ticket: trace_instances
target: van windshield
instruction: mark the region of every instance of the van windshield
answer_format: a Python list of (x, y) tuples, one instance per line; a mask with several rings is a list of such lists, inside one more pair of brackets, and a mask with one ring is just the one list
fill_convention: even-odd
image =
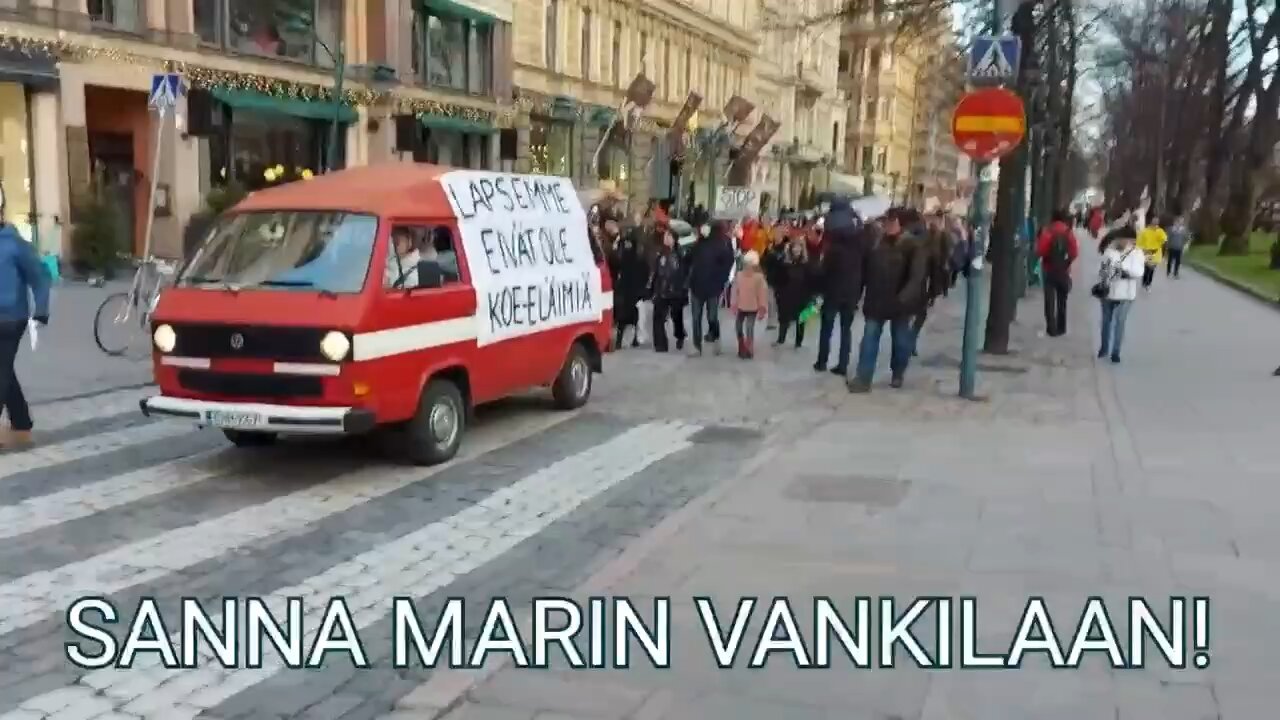
[(293, 211), (263, 211), (232, 214), (220, 218), (179, 278), (178, 285), (190, 287), (213, 284), (242, 288), (255, 288), (352, 294), (363, 290), (376, 235), (378, 221), (374, 216), (341, 212)]

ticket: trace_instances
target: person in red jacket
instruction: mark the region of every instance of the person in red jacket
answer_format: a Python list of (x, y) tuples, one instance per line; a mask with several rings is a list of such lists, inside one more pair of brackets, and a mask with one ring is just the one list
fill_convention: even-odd
[(1069, 213), (1063, 209), (1054, 212), (1051, 224), (1041, 232), (1036, 245), (1036, 254), (1041, 260), (1044, 290), (1046, 332), (1051, 338), (1065, 335), (1067, 326), (1067, 300), (1071, 287), (1071, 267), (1078, 256), (1078, 241), (1071, 227)]

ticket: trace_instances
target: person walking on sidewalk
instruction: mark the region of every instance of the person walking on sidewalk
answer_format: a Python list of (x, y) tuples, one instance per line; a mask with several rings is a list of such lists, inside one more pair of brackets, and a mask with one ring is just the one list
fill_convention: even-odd
[(1139, 231), (1137, 238), (1137, 248), (1143, 253), (1146, 264), (1142, 278), (1142, 286), (1146, 291), (1150, 291), (1156, 272), (1162, 261), (1164, 248), (1168, 240), (1167, 234), (1161, 226), (1159, 218), (1152, 212), (1146, 216), (1146, 226)]
[(869, 255), (866, 267), (866, 292), (864, 300), (865, 327), (860, 347), (856, 374), (847, 384), (851, 393), (869, 393), (878, 360), (881, 339), (885, 326), (889, 325), (891, 336), (891, 387), (902, 388), (914, 343), (911, 320), (919, 313), (924, 300), (927, 265), (927, 256), (918, 239), (903, 234), (903, 217), (911, 218), (910, 212), (891, 207), (883, 221), (884, 234)]
[(1184, 218), (1178, 215), (1168, 229), (1166, 246), (1167, 258), (1167, 277), (1179, 278), (1184, 251), (1191, 242), (1191, 232)]
[(795, 348), (800, 349), (803, 345), (806, 324), (799, 318), (812, 299), (811, 284), (811, 267), (807, 249), (807, 243), (800, 237), (787, 243), (782, 256), (778, 263), (775, 275), (775, 291), (777, 298), (779, 317), (779, 330), (776, 345), (781, 346), (786, 343), (789, 330), (794, 324), (795, 330)]
[(669, 346), (666, 326), (668, 318), (672, 321), (677, 351), (683, 350), (686, 337), (683, 313), (684, 300), (688, 295), (685, 269), (675, 248), (675, 237), (669, 231), (664, 233), (661, 247), (655, 259), (647, 294), (653, 303), (652, 334), (654, 351), (661, 353), (668, 353)]
[(1069, 216), (1066, 210), (1054, 211), (1052, 224), (1043, 230), (1037, 242), (1036, 253), (1041, 260), (1044, 280), (1043, 292), (1046, 333), (1049, 337), (1059, 337), (1067, 332), (1067, 299), (1072, 286), (1071, 268), (1079, 253), (1078, 242), (1074, 232), (1067, 221)]
[(760, 267), (759, 255), (753, 250), (744, 254), (742, 270), (736, 274), (730, 292), (730, 309), (735, 319), (735, 326), (738, 344), (738, 357), (745, 359), (754, 358), (754, 339), (756, 322), (765, 318), (768, 306), (768, 287)]
[(950, 275), (948, 265), (950, 258), (950, 239), (944, 227), (944, 213), (940, 210), (928, 217), (926, 222), (916, 235), (916, 239), (925, 255), (926, 268), (925, 281), (925, 297), (920, 311), (913, 320), (912, 331), (912, 356), (917, 355), (919, 337), (927, 321), (929, 310), (938, 298), (948, 294)]
[(32, 444), (33, 421), (15, 369), (16, 356), (30, 320), (45, 326), (49, 321), (50, 280), (32, 245), (19, 235), (16, 229), (3, 221), (3, 207), (0, 207), (0, 409), (7, 417), (9, 426), (0, 435), (0, 450), (28, 447)]
[(614, 303), (615, 347), (622, 349), (627, 327), (633, 328), (631, 348), (640, 346), (640, 315), (638, 306), (643, 297), (649, 273), (649, 269), (644, 257), (641, 236), (643, 231), (637, 226), (629, 229), (618, 237), (615, 243), (609, 265), (613, 273)]
[(858, 303), (863, 293), (864, 269), (871, 241), (869, 232), (846, 199), (834, 199), (824, 223), (824, 241), (819, 250), (818, 289), (822, 296), (818, 356), (814, 366), (815, 372), (827, 372), (832, 338), (838, 319), (840, 335), (837, 365), (829, 371), (842, 377), (848, 374), (852, 345), (852, 326)]
[(1099, 273), (1099, 282), (1094, 291), (1101, 301), (1102, 313), (1100, 348), (1097, 355), (1099, 359), (1109, 356), (1113, 363), (1120, 363), (1128, 315), (1138, 293), (1138, 278), (1143, 277), (1148, 266), (1143, 251), (1136, 246), (1131, 234), (1123, 234), (1116, 237), (1103, 255)]
[[(688, 277), (691, 305), (691, 332), (696, 354), (701, 355), (704, 341), (711, 343), (714, 351), (719, 352), (720, 325), (719, 320), (719, 306), (735, 262), (734, 252), (725, 223), (717, 222), (714, 227), (703, 226), (700, 238), (696, 241), (690, 254)], [(706, 333), (704, 336), (704, 318), (706, 325)]]

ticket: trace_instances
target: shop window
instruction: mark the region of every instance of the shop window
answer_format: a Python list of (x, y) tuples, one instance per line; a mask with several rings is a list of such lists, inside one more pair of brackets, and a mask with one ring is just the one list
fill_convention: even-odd
[(529, 142), (529, 150), (531, 161), (531, 173), (536, 174), (569, 177), (573, 177), (573, 154), (572, 149), (573, 125), (569, 123), (536, 117), (531, 119)]
[(629, 178), (629, 139), (621, 126), (615, 125), (600, 151), (596, 169), (596, 176), (598, 180), (611, 180), (622, 186)]
[(329, 51), (336, 51), (342, 36), (342, 0), (193, 0), (195, 30), (203, 42), (239, 53), (285, 59), (332, 67), (334, 60)]
[[(251, 191), (315, 175), (322, 168), (329, 137), (330, 123), (243, 110), (235, 110), (226, 141), (210, 142), (212, 166), (215, 174), (211, 179), (216, 186), (233, 179)], [(340, 153), (344, 144), (340, 142)]]
[(439, 288), (459, 283), (460, 276), (452, 231), (446, 226), (422, 226), (398, 225), (393, 228), (383, 275), (383, 287), (391, 291)]
[(107, 27), (111, 29), (131, 33), (140, 33), (144, 28), (144, 8), (141, 0), (88, 0), (86, 7), (90, 18), (95, 24)]
[(493, 48), (491, 25), (466, 19), (453, 17), (431, 10), (415, 11), (412, 39), (413, 71), (418, 80), (426, 85), (479, 95), (489, 93), (492, 87)]
[(25, 86), (16, 83), (0, 82), (0, 189), (3, 193), (1, 222), (11, 223), (28, 241), (33, 238), (32, 170), (29, 138), (30, 130)]

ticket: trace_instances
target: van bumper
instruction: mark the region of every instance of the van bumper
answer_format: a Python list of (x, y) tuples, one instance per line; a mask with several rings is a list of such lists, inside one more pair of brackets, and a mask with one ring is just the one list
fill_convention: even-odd
[(240, 430), (250, 432), (263, 432), (322, 435), (362, 434), (371, 431), (377, 423), (373, 412), (365, 409), (346, 407), (300, 406), (196, 400), (163, 396), (154, 396), (140, 401), (141, 412), (146, 416), (163, 416), (188, 419), (198, 426)]

